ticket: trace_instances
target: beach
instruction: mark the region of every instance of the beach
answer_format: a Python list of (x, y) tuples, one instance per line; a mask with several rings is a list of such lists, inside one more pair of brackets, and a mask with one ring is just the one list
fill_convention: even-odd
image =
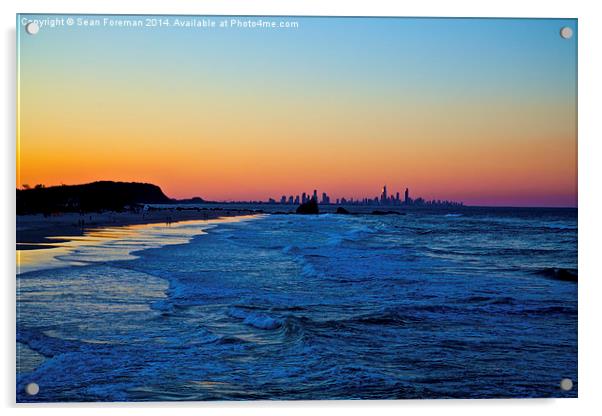
[[(84, 235), (86, 231), (97, 228), (143, 224), (164, 223), (168, 224), (181, 221), (216, 219), (222, 217), (228, 217), (254, 214), (258, 212), (251, 209), (239, 208), (227, 209), (219, 207), (211, 208), (184, 208), (180, 206), (171, 208), (156, 208), (143, 212), (126, 211), (122, 212), (81, 213), (59, 213), (47, 216), (41, 214), (31, 215), (17, 215), (16, 226), (16, 250), (46, 249), (56, 247), (51, 244), (59, 244), (70, 239), (67, 237), (75, 237)], [(64, 239), (55, 237), (65, 237)]]

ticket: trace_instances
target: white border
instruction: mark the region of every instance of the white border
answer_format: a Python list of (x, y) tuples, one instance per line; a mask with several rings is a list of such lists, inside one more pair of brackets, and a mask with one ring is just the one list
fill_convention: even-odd
[[(602, 175), (600, 96), (602, 21), (595, 1), (556, 0), (540, 1), (514, 0), (497, 1), (457, 0), (397, 1), (375, 0), (305, 0), (234, 0), (54, 0), (4, 0), (0, 2), (2, 27), (1, 79), (4, 95), (0, 103), (4, 132), (2, 144), (2, 203), (0, 207), (0, 218), (2, 222), (3, 287), (2, 332), (2, 374), (0, 381), (1, 402), (11, 413), (28, 414), (42, 412), (46, 415), (116, 413), (162, 415), (170, 407), (182, 414), (238, 414), (243, 411), (254, 415), (291, 414), (295, 415), (343, 413), (354, 416), (372, 412), (397, 415), (403, 412), (419, 412), (427, 414), (466, 415), (505, 415), (512, 413), (544, 413), (548, 415), (589, 414), (601, 409), (601, 339), (598, 318), (602, 316), (598, 299), (602, 294), (599, 269), (601, 225), (599, 210), (602, 205), (600, 194)], [(559, 17), (579, 19), (579, 320), (579, 399), (533, 400), (470, 400), (315, 402), (255, 402), (114, 404), (15, 406), (15, 329), (14, 232), (15, 192), (15, 16), (17, 12), (42, 13), (100, 13), (278, 15), (419, 16), (518, 17)]]

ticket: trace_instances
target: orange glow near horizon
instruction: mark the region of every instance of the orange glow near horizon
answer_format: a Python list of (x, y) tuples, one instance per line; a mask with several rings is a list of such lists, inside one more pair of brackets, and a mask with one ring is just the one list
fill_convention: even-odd
[[(302, 107), (271, 121), (262, 118), (239, 124), (220, 120), (200, 119), (189, 113), (179, 125), (165, 126), (166, 120), (149, 115), (137, 115), (144, 123), (129, 123), (125, 120), (104, 120), (101, 114), (86, 117), (85, 123), (70, 122), (66, 117), (79, 109), (66, 107), (43, 113), (34, 108), (22, 111), (20, 172), (18, 185), (42, 183), (48, 185), (85, 183), (97, 180), (113, 180), (147, 182), (159, 185), (169, 197), (182, 198), (197, 196), (213, 200), (237, 200), (264, 199), (319, 189), (335, 197), (374, 197), (385, 183), (393, 192), (410, 187), (415, 195), (431, 198), (471, 201), (486, 197), (494, 201), (496, 193), (507, 198), (530, 192), (571, 197), (576, 191), (576, 139), (570, 129), (555, 131), (550, 127), (529, 124), (522, 115), (524, 108), (497, 108), (488, 113), (480, 109), (480, 121), (462, 114), (478, 111), (476, 103), (453, 109), (453, 114), (432, 123), (415, 113), (400, 121), (386, 114), (373, 114), (374, 122), (350, 120), (342, 114), (331, 114), (327, 125), (305, 122), (315, 104), (309, 100)], [(489, 132), (498, 111), (503, 111), (516, 122), (504, 129), (498, 126)], [(558, 120), (562, 115), (553, 108), (539, 117)], [(365, 112), (367, 108), (349, 108), (353, 115)], [(196, 109), (203, 103), (191, 103)], [(425, 105), (424, 111), (434, 107)]]

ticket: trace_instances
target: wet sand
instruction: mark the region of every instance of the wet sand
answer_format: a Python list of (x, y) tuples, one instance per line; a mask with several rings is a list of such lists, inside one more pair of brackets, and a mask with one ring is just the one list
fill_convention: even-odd
[[(46, 217), (42, 214), (34, 215), (17, 215), (16, 228), (16, 250), (25, 250), (51, 248), (56, 247), (52, 245), (67, 241), (70, 236), (82, 236), (86, 230), (102, 227), (113, 226), (122, 226), (138, 224), (167, 223), (174, 223), (179, 221), (217, 219), (215, 218), (254, 214), (259, 212), (247, 209), (234, 209), (210, 208), (189, 209), (163, 208), (142, 213), (130, 212), (111, 212), (78, 214), (80, 213), (68, 213), (54, 214)], [(65, 239), (48, 238), (50, 237), (65, 237)]]

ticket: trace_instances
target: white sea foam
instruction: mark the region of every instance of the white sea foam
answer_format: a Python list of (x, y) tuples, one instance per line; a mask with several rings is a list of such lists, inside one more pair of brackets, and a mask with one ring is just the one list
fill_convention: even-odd
[(246, 311), (239, 308), (230, 308), (228, 311), (228, 315), (234, 318), (243, 320), (244, 324), (260, 329), (265, 329), (267, 330), (279, 328), (283, 323), (282, 319), (271, 317), (265, 314), (251, 311)]

